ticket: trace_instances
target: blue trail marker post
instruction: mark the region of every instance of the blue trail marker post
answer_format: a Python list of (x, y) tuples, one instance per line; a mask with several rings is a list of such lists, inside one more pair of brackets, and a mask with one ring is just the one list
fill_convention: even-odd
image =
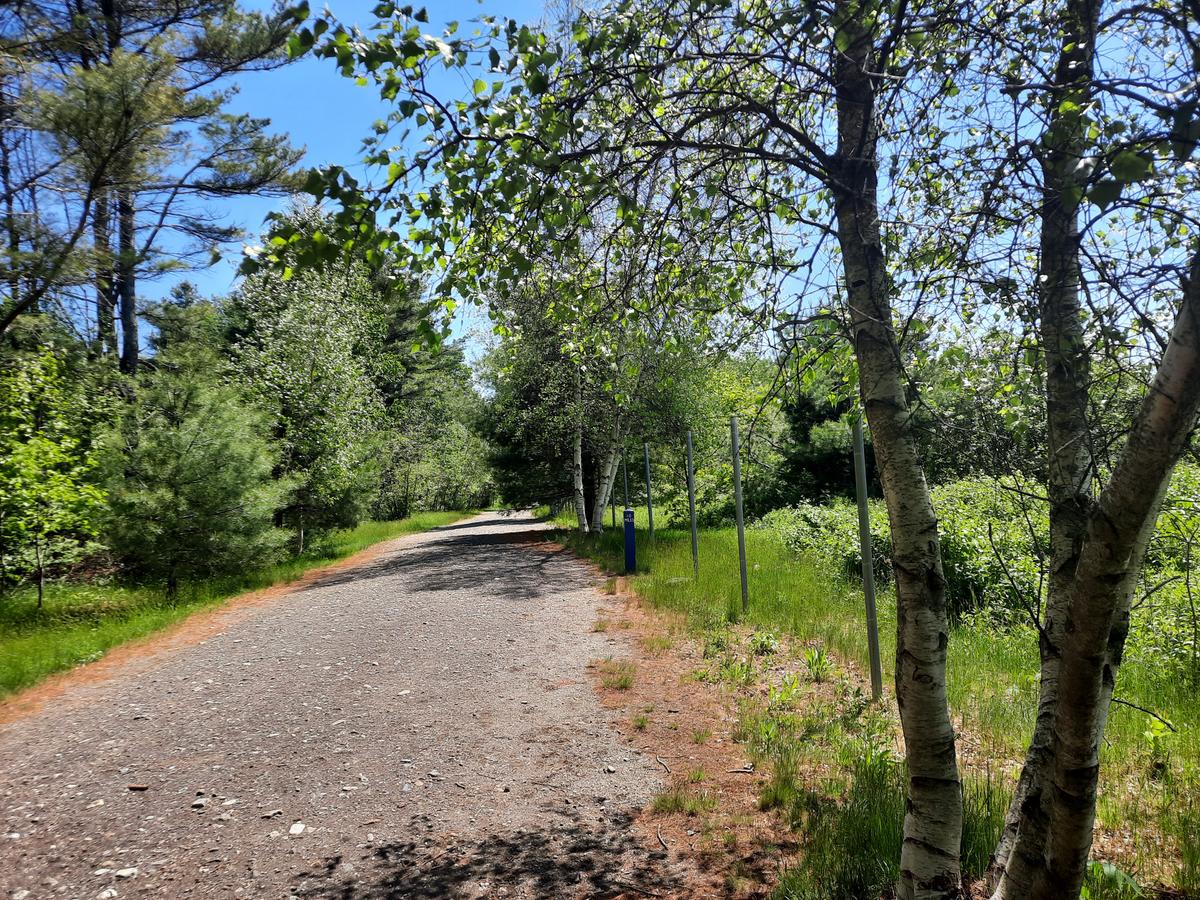
[(625, 563), (625, 574), (633, 574), (636, 570), (636, 541), (634, 519), (634, 512), (633, 508), (625, 507), (623, 514)]

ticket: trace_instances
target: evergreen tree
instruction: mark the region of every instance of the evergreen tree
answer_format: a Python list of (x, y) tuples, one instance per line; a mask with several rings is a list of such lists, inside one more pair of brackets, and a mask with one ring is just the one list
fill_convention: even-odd
[[(248, 277), (225, 305), (235, 370), (246, 391), (270, 417), (270, 432), (280, 448), (276, 474), (292, 479), (293, 491), (280, 508), (279, 521), (296, 529), (301, 550), (308, 531), (356, 524), (374, 502), (378, 488), (380, 432), (384, 421), (381, 398), (367, 361), (381, 300), (375, 277), (359, 261), (344, 260), (332, 265), (307, 267), (286, 278), (279, 273), (264, 272)], [(289, 216), (302, 228), (319, 231), (322, 218), (317, 210), (295, 210)]]
[[(119, 317), (121, 369), (133, 372), (140, 356), (137, 286), (139, 277), (213, 261), (224, 243), (242, 236), (207, 209), (208, 202), (242, 194), (285, 193), (292, 188), (290, 172), (301, 154), (268, 130), (269, 120), (228, 113), (226, 106), (235, 91), (224, 84), (230, 75), (284, 65), (283, 45), (300, 11), (278, 6), (268, 13), (243, 11), (233, 0), (100, 0), (78, 3), (39, 0), (20, 4), (0, 16), (0, 95), (14, 99), (6, 105), (0, 96), (0, 127), (13, 121), (30, 134), (36, 163), (23, 181), (2, 165), (12, 152), (0, 153), (0, 172), (7, 184), (6, 197), (24, 196), (24, 208), (38, 209), (29, 197), (50, 189), (67, 200), (62, 221), (37, 220), (32, 227), (50, 229), (39, 241), (10, 226), (6, 276), (11, 294), (0, 306), (0, 332), (35, 306), (44, 295), (87, 274), (95, 285), (97, 350), (115, 355)], [(174, 248), (166, 254), (163, 239), (174, 233)], [(15, 143), (5, 131), (0, 150)]]
[(169, 596), (174, 596), (182, 579), (208, 577), (260, 566), (279, 557), (287, 533), (273, 527), (273, 514), (282, 504), (291, 484), (271, 478), (277, 456), (265, 437), (266, 425), (261, 414), (248, 405), (230, 381), (215, 373), (215, 362), (209, 355), (181, 352), (162, 360), (142, 379), (137, 395), (110, 436), (108, 458), (110, 503), (105, 532), (111, 545), (133, 575), (164, 582)]

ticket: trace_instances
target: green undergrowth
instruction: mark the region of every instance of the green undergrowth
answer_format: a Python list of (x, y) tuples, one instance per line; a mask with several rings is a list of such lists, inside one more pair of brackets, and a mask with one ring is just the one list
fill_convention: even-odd
[(108, 580), (82, 583), (48, 582), (42, 610), (37, 608), (35, 591), (25, 588), (0, 597), (0, 697), (30, 686), (53, 673), (98, 659), (114, 646), (152, 633), (183, 619), (194, 612), (244, 592), (293, 581), (312, 569), (344, 558), (382, 541), (444, 525), (466, 517), (466, 511), (420, 513), (403, 520), (364, 523), (354, 528), (331, 532), (301, 555), (278, 564), (231, 577), (181, 584), (176, 599), (169, 601), (161, 588)]
[[(686, 531), (659, 529), (651, 541), (641, 509), (637, 524), (637, 573), (630, 578), (630, 587), (657, 608), (684, 615), (693, 633), (710, 637), (733, 624), (779, 632), (867, 671), (868, 656), (861, 586), (817, 560), (794, 553), (771, 529), (747, 529), (749, 608), (742, 610), (735, 529), (702, 530), (699, 539), (699, 578), (693, 577), (690, 538)], [(1117, 695), (1123, 702), (1112, 706), (1106, 737), (1098, 815), (1101, 826), (1123, 834), (1128, 848), (1117, 862), (1147, 883), (1164, 883), (1186, 892), (1200, 892), (1200, 843), (1193, 824), (1200, 818), (1200, 693), (1141, 659), (1131, 659), (1120, 671)], [(984, 780), (991, 796), (1002, 796), (1014, 780), (1013, 767), (1022, 757), (1036, 710), (1038, 667), (1036, 636), (1031, 628), (1000, 625), (981, 616), (965, 616), (951, 629), (948, 689), (953, 713), (980, 743), (972, 752), (972, 771), (985, 767), (997, 774)], [(614, 572), (623, 572), (623, 542), (619, 529), (588, 538), (571, 531), (569, 519), (560, 518), (562, 542)], [(878, 600), (885, 692), (889, 694), (895, 647), (895, 597), (885, 589)], [(819, 849), (827, 831), (835, 854), (842, 845), (835, 838), (842, 814), (827, 820), (801, 803), (813, 847)], [(879, 796), (888, 779), (867, 772), (862, 784), (869, 797), (847, 792), (846, 810), (866, 810), (874, 803), (894, 803)], [(696, 673), (731, 683), (753, 677), (744, 666), (755, 655), (748, 650), (744, 657), (724, 660), (724, 671)], [(881, 858), (890, 865), (898, 845), (895, 832), (880, 836), (878, 846), (888, 848)], [(880, 823), (897, 809), (890, 807), (870, 819)], [(795, 887), (790, 897), (821, 896)], [(1136, 707), (1153, 712), (1169, 726)], [(1092, 897), (1108, 895), (1098, 887)], [(874, 849), (858, 855), (874, 858)], [(859, 771), (846, 784), (858, 783)]]

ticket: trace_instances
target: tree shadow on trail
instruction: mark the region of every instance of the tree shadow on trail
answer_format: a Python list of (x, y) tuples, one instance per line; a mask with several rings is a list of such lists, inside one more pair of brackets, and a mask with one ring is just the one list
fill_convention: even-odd
[(556, 823), (543, 829), (519, 830), (441, 846), (402, 842), (381, 845), (354, 863), (350, 874), (340, 854), (298, 877), (297, 896), (341, 900), (427, 899), (469, 896), (494, 896), (497, 888), (506, 887), (509, 896), (531, 896), (541, 898), (624, 898), (667, 895), (673, 886), (665, 852), (648, 850), (634, 838), (631, 814), (620, 813), (597, 825), (585, 825), (577, 819), (563, 820), (555, 816)]
[(494, 593), (514, 599), (533, 599), (555, 591), (576, 589), (590, 582), (582, 571), (573, 566), (555, 563), (574, 559), (567, 549), (548, 543), (548, 532), (526, 529), (511, 532), (450, 535), (426, 542), (351, 568), (339, 569), (313, 578), (304, 590), (313, 591), (351, 583), (362, 584), (379, 578), (402, 577), (406, 593), (478, 589), (491, 586)]
[(513, 530), (526, 530), (537, 529), (541, 523), (546, 522), (544, 518), (532, 517), (519, 515), (519, 511), (511, 511), (489, 510), (486, 518), (481, 517), (474, 517), (458, 522), (431, 528), (428, 533), (435, 534), (463, 530), (493, 527), (502, 527)]

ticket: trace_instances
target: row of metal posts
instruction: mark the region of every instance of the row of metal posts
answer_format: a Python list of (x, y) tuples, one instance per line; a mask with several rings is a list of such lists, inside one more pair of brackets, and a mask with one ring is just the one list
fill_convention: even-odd
[[(882, 692), (882, 679), (876, 608), (872, 545), (868, 509), (864, 442), (861, 418), (855, 416), (852, 428), (862, 574), (866, 610), (868, 645), (873, 696), (878, 699)], [(730, 430), (742, 613), (747, 613), (749, 602), (748, 579), (740, 457), (740, 440), (737, 416), (730, 416)], [(686, 473), (691, 534), (691, 547), (694, 577), (699, 578), (698, 533), (696, 507), (692, 431), (688, 430), (686, 436)], [(626, 569), (629, 574), (636, 570), (633, 512), (629, 505), (629, 487), (627, 470), (622, 459), (625, 506), (624, 514)], [(652, 540), (654, 535), (651, 468), (648, 442), (643, 445), (649, 533)], [(612, 494), (612, 520), (615, 529), (616, 523), (615, 490)]]

